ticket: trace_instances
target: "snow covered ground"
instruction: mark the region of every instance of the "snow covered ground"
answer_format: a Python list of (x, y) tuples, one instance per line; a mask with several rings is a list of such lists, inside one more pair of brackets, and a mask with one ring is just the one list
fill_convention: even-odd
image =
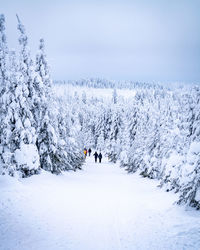
[[(112, 98), (113, 93), (113, 89), (109, 88), (95, 88), (83, 86), (75, 86), (68, 84), (58, 84), (53, 86), (55, 96), (60, 97), (74, 96), (75, 92), (79, 97), (80, 98), (84, 92), (85, 93), (86, 93), (87, 98), (91, 99), (92, 98), (99, 98), (108, 99), (108, 100)], [(132, 89), (117, 89), (117, 93), (118, 95), (127, 99), (129, 98), (133, 98), (135, 95), (136, 91)]]
[(186, 211), (183, 207), (179, 207), (173, 204), (177, 197), (172, 192), (167, 193), (157, 187), (158, 182), (142, 178), (134, 174), (128, 175), (124, 170), (113, 164), (109, 163), (103, 158), (103, 164), (95, 163), (92, 157), (87, 160), (82, 171), (76, 172), (66, 172), (62, 176), (58, 176), (45, 172), (43, 174), (18, 181), (10, 177), (0, 176), (0, 250), (41, 250), (45, 249), (52, 250), (104, 250), (161, 249), (168, 249), (172, 250), (187, 249), (200, 249), (200, 212), (192, 210)]

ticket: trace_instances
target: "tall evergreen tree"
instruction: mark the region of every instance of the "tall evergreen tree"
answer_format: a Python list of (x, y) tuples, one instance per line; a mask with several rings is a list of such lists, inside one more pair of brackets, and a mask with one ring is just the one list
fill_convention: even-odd
[(7, 61), (8, 52), (6, 36), (5, 31), (5, 18), (3, 14), (1, 14), (0, 17), (0, 99), (5, 91), (7, 84), (9, 80), (8, 78)]
[(16, 57), (15, 52), (10, 52), (10, 81), (5, 94), (6, 95), (5, 104), (7, 112), (2, 123), (2, 134), (1, 138), (2, 154), (2, 158), (4, 170), (11, 175), (14, 175), (16, 171), (24, 177), (38, 172), (39, 168), (39, 157), (37, 149), (34, 143), (36, 137), (35, 130), (31, 125), (29, 121), (26, 116), (28, 110), (26, 109), (24, 112), (24, 107), (28, 106), (27, 100), (24, 95), (24, 91), (22, 82), (24, 78), (19, 70), (19, 67), (16, 61)]
[[(5, 29), (5, 18), (3, 14), (1, 14), (0, 17), (0, 137), (1, 139), (2, 129), (2, 122), (4, 121), (6, 113), (5, 100), (6, 97), (5, 96), (6, 88), (9, 82), (9, 75), (7, 67), (7, 59), (8, 51), (6, 38)], [(0, 142), (1, 144), (1, 140)]]
[(120, 153), (121, 149), (120, 145), (121, 135), (121, 129), (122, 123), (120, 110), (116, 107), (117, 108), (113, 109), (113, 113), (111, 127), (109, 138), (109, 140), (107, 140), (106, 151), (107, 151), (106, 153), (110, 161), (116, 163), (116, 162), (119, 158)]

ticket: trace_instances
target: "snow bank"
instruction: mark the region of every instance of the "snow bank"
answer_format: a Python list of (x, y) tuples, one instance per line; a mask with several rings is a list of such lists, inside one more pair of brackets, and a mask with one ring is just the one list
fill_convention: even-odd
[(39, 168), (40, 164), (39, 160), (39, 156), (38, 151), (36, 146), (32, 144), (22, 144), (20, 148), (15, 151), (15, 158), (18, 167), (22, 167), (27, 169), (30, 170), (35, 169), (35, 170)]
[(3, 191), (1, 190), (16, 189), (14, 188), (19, 187), (20, 182), (16, 179), (18, 178), (14, 178), (9, 175), (5, 175), (1, 176), (0, 174), (0, 190)]

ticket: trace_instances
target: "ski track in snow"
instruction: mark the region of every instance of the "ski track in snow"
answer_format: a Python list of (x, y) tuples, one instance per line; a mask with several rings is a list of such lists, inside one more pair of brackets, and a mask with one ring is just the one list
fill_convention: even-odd
[(102, 164), (94, 163), (94, 159), (91, 156), (87, 161), (82, 171), (76, 172), (67, 172), (60, 176), (56, 176), (45, 172), (40, 175), (18, 181), (13, 178), (5, 177), (0, 177), (0, 250), (41, 250), (45, 249), (52, 250), (127, 250), (142, 249), (146, 250), (150, 249), (161, 250), (165, 249), (176, 250), (200, 249), (200, 213), (191, 209), (187, 211), (184, 207), (180, 207), (173, 204), (177, 197), (175, 194), (166, 192), (157, 188), (158, 182), (153, 180), (145, 179), (135, 174), (128, 174), (116, 165), (108, 163), (104, 157)]

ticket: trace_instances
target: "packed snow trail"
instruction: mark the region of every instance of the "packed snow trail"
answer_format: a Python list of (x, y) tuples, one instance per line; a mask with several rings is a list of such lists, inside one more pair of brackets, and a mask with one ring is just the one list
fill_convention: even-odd
[(18, 181), (13, 178), (7, 177), (0, 177), (0, 250), (42, 250), (46, 249), (51, 250), (111, 250), (156, 249), (154, 250), (165, 249), (175, 250), (184, 249), (200, 249), (200, 213), (194, 210), (186, 211), (183, 207), (179, 207), (173, 204), (177, 197), (172, 193), (167, 193), (157, 187), (158, 182), (140, 177), (135, 174), (128, 175), (124, 170), (113, 164), (107, 162), (104, 157), (102, 164), (94, 163), (93, 157), (87, 159), (86, 163), (83, 170), (75, 173), (71, 172), (67, 172), (60, 176), (56, 176), (45, 172), (40, 175)]

